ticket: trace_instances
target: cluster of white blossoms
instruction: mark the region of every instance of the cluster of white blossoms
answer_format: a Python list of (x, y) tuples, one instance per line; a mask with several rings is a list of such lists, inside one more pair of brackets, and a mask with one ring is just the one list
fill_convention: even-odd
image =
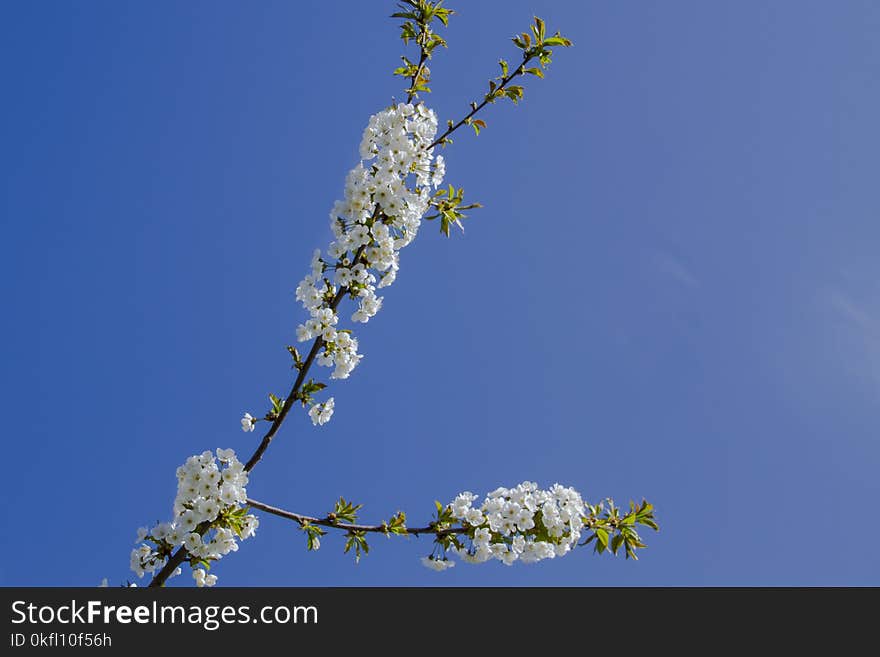
[[(358, 343), (349, 330), (338, 328), (337, 306), (343, 294), (348, 294), (357, 300), (357, 308), (350, 318), (354, 322), (367, 323), (381, 308), (383, 299), (375, 291), (394, 282), (399, 266), (399, 251), (414, 239), (431, 199), (431, 189), (439, 186), (446, 171), (442, 156), (433, 159), (433, 148), (429, 148), (437, 131), (437, 116), (423, 104), (398, 104), (371, 117), (360, 146), (361, 161), (347, 176), (343, 199), (335, 203), (330, 214), (334, 239), (323, 254), (318, 248), (313, 254), (310, 273), (300, 282), (296, 290), (296, 297), (312, 317), (297, 327), (297, 340), (302, 342), (321, 337), (321, 349), (316, 358), (319, 365), (334, 368), (330, 378), (346, 379), (363, 357), (358, 352)], [(333, 408), (332, 400), (310, 414), (315, 425), (328, 421)]]
[(213, 574), (207, 574), (205, 570), (201, 568), (193, 569), (193, 577), (196, 583), (199, 588), (207, 586), (210, 587), (215, 585), (217, 581), (217, 576)]
[[(494, 559), (510, 565), (517, 561), (530, 563), (567, 554), (579, 542), (584, 524), (585, 504), (577, 490), (556, 484), (547, 490), (541, 490), (534, 482), (524, 482), (512, 489), (500, 487), (488, 494), (481, 505), (475, 506), (477, 496), (469, 492), (460, 493), (449, 506), (452, 516), (466, 531), (459, 535), (470, 539), (470, 548), (452, 549), (464, 562), (481, 563)], [(431, 556), (422, 560), (425, 565), (436, 570), (443, 570), (453, 563), (448, 560)]]
[[(173, 508), (174, 521), (160, 523), (150, 529), (143, 527), (138, 529), (137, 538), (142, 544), (131, 552), (131, 568), (139, 577), (162, 568), (175, 547), (183, 546), (190, 556), (190, 564), (207, 563), (218, 560), (227, 554), (238, 549), (237, 539), (245, 539), (253, 536), (259, 523), (256, 516), (247, 514), (241, 505), (246, 502), (247, 473), (232, 449), (217, 449), (216, 457), (209, 451), (190, 457), (177, 471), (178, 489)], [(198, 586), (212, 586), (216, 581), (216, 575), (206, 575), (203, 569), (195, 569), (193, 575)]]
[[(359, 304), (351, 317), (352, 322), (367, 323), (381, 308), (383, 300), (375, 291), (394, 283), (399, 266), (399, 251), (414, 239), (431, 201), (431, 191), (441, 184), (446, 171), (443, 156), (433, 157), (432, 143), (438, 128), (436, 114), (421, 103), (393, 106), (371, 117), (360, 144), (361, 161), (347, 176), (343, 200), (336, 201), (330, 213), (331, 227), (335, 238), (329, 245), (324, 256), (319, 248), (314, 251), (309, 272), (296, 288), (296, 298), (310, 314), (310, 318), (296, 328), (297, 341), (302, 342), (320, 338), (321, 344), (315, 359), (319, 365), (334, 369), (329, 378), (344, 379), (348, 377), (362, 358), (351, 330), (339, 328), (338, 304), (347, 293)], [(313, 403), (309, 414), (314, 425), (324, 425), (332, 416), (335, 402), (332, 398), (321, 404)], [(243, 432), (253, 432), (257, 419), (246, 412), (241, 421)]]
[(440, 572), (455, 566), (455, 562), (447, 559), (438, 559), (431, 556), (422, 557), (421, 561), (424, 566), (430, 569)]
[(323, 403), (313, 405), (309, 411), (309, 415), (314, 425), (322, 425), (329, 421), (334, 411), (335, 401), (332, 397)]

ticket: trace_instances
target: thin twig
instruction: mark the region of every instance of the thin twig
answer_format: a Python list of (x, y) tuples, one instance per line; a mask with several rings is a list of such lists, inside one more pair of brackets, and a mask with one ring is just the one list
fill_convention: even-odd
[(416, 71), (412, 77), (410, 90), (408, 91), (407, 104), (411, 103), (416, 94), (414, 87), (424, 67), (427, 57), (427, 52), (422, 46), (420, 58)]
[[(465, 116), (455, 124), (451, 126), (427, 148), (430, 149), (444, 142), (448, 136), (464, 124), (490, 102), (494, 97), (487, 94), (483, 101), (475, 107)], [(533, 55), (524, 55), (522, 63), (511, 73), (503, 79), (499, 85), (493, 90), (496, 92), (502, 89), (512, 80), (519, 75), (523, 74), (525, 65), (529, 62)]]
[[(276, 507), (248, 498), (245, 502), (251, 507), (296, 522), (301, 525), (309, 524), (347, 531), (367, 532), (389, 534), (393, 533), (387, 525), (364, 525), (340, 522), (329, 517), (320, 518), (299, 514)], [(439, 529), (433, 523), (425, 527), (412, 528), (406, 527), (400, 533), (409, 535), (432, 534), (440, 536), (450, 534), (463, 533), (469, 530), (463, 527), (452, 527)]]

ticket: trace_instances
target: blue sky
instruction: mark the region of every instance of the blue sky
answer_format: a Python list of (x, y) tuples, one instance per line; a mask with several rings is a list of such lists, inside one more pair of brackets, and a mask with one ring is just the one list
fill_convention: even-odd
[[(451, 47), (434, 58), (431, 104), (444, 119), (458, 118), (496, 72), (496, 59), (516, 55), (509, 39), (537, 14), (576, 42), (558, 55), (545, 80), (529, 80), (523, 104), (491, 106), (482, 136), (462, 135), (447, 152), (448, 179), (486, 206), (448, 241), (429, 223), (407, 251), (381, 313), (359, 332), (364, 360), (349, 380), (332, 384), (337, 410), (330, 424), (316, 430), (302, 412), (293, 413), (248, 486), (251, 497), (305, 513), (324, 514), (340, 494), (365, 504), (364, 519), (377, 521), (402, 508), (414, 523), (429, 520), (434, 501), (529, 480), (575, 486), (588, 498), (651, 499), (662, 529), (636, 564), (586, 551), (537, 565), (462, 565), (440, 574), (420, 566), (428, 540), (379, 540), (357, 567), (332, 536), (313, 554), (293, 525), (264, 516), (257, 537), (215, 567), (221, 585), (879, 585), (880, 567), (871, 556), (880, 534), (871, 512), (878, 493), (880, 398), (880, 199), (877, 192), (880, 8), (873, 2), (596, 2), (507, 0), (451, 3), (459, 12), (446, 33)], [(267, 393), (286, 394), (292, 377), (285, 349), (304, 313), (292, 297), (314, 248), (328, 243), (327, 211), (340, 195), (367, 119), (402, 91), (390, 72), (403, 52), (388, 3), (109, 2), (2, 3), (0, 47), (0, 206), (4, 320), (0, 326), (6, 479), (0, 541), (0, 585), (87, 585), (124, 582), (136, 527), (170, 516), (175, 468), (189, 455), (220, 446), (248, 455), (259, 437), (238, 428), (242, 412), (264, 413)]]

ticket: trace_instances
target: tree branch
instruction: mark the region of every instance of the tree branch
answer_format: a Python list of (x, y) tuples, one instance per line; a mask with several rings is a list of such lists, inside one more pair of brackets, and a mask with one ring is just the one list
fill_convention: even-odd
[[(451, 126), (427, 148), (429, 149), (445, 142), (446, 138), (475, 115), (495, 97), (491, 94), (487, 94), (483, 101), (477, 105), (465, 116), (455, 124)], [(521, 63), (514, 71), (504, 78), (495, 90), (496, 92), (502, 89), (516, 77), (523, 74), (525, 66), (535, 55), (524, 55)]]
[[(245, 502), (251, 507), (296, 522), (301, 526), (307, 524), (315, 525), (347, 531), (352, 531), (391, 534), (387, 525), (364, 525), (339, 522), (328, 517), (320, 518), (299, 514), (276, 507), (248, 498)], [(400, 535), (410, 535), (431, 534), (440, 536), (449, 534), (464, 533), (469, 530), (463, 527), (452, 527), (439, 529), (432, 523), (425, 527), (413, 528), (406, 528)]]
[[(297, 400), (297, 395), (323, 343), (323, 338), (319, 335), (314, 341), (309, 353), (300, 370), (280, 412), (245, 465), (244, 470), (249, 473), (259, 462), (268, 448), (277, 432), (293, 405)], [(160, 587), (165, 583), (177, 567), (181, 565), (186, 558), (187, 551), (181, 546), (174, 552), (165, 565), (154, 575), (148, 587)], [(342, 299), (349, 292), (349, 287), (341, 287), (331, 303), (330, 307), (335, 311)], [(362, 245), (355, 254), (353, 264), (359, 262), (366, 247)], [(201, 535), (210, 527), (206, 527), (197, 532)], [(374, 211), (374, 217), (378, 212), (378, 205)]]
[(416, 94), (415, 87), (416, 83), (420, 76), (428, 57), (428, 52), (421, 46), (421, 53), (419, 62), (416, 71), (412, 76), (410, 90), (408, 91), (407, 104), (411, 103)]
[[(295, 402), (313, 363), (324, 343), (323, 337), (319, 335), (315, 339), (303, 363), (281, 410), (244, 467), (249, 474), (262, 458)], [(499, 85), (491, 89), (480, 104), (474, 104), (472, 110), (458, 122), (449, 126), (443, 134), (427, 147), (427, 151), (440, 144), (445, 144), (448, 137), (460, 127), (470, 122), (471, 118), (491, 101), (515, 78), (524, 73), (525, 66), (537, 53), (524, 52), (522, 63), (500, 81)], [(296, 521), (302, 524), (306, 522), (329, 527), (354, 531), (389, 533), (384, 526), (367, 526), (339, 523), (334, 520), (311, 518), (266, 505), (256, 501), (248, 500), (250, 505), (265, 512)], [(149, 587), (162, 587), (169, 577), (187, 559), (187, 552), (182, 545), (171, 555), (166, 563), (152, 578)], [(414, 87), (423, 69), (429, 54), (425, 45), (420, 43), (421, 51), (419, 63), (412, 79), (412, 84), (408, 94), (408, 103), (415, 97)], [(453, 528), (438, 530), (432, 525), (423, 528), (407, 529), (405, 533), (415, 535), (429, 533), (440, 535), (464, 532), (464, 528)], [(338, 290), (329, 307), (335, 311), (342, 299), (351, 290), (346, 285)], [(365, 249), (365, 244), (356, 251), (352, 265), (359, 263)], [(200, 536), (210, 529), (210, 522), (195, 528)], [(374, 218), (379, 217), (380, 211), (377, 203), (373, 213)], [(427, 30), (423, 25), (422, 32)]]

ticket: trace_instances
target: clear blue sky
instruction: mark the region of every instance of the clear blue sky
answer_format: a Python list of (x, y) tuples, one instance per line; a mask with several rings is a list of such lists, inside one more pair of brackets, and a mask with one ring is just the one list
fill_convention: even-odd
[[(588, 549), (538, 565), (465, 565), (437, 574), (419, 565), (430, 541), (375, 539), (372, 553), (356, 567), (337, 536), (311, 554), (295, 526), (265, 515), (257, 536), (215, 567), (223, 585), (878, 585), (876, 505), (880, 456), (880, 199), (878, 195), (880, 8), (875, 2), (597, 2), (534, 0), (450, 2), (460, 12), (446, 33), (451, 47), (435, 58), (432, 105), (444, 119), (459, 117), (513, 47), (508, 38), (538, 14), (576, 42), (559, 54), (545, 81), (529, 80), (524, 104), (492, 106), (483, 136), (464, 135), (446, 152), (449, 180), (486, 205), (449, 241), (430, 223), (407, 251), (381, 313), (359, 332), (364, 360), (349, 380), (330, 386), (338, 408), (331, 423), (316, 430), (301, 410), (292, 415), (248, 486), (252, 497), (305, 513), (324, 514), (339, 494), (365, 504), (364, 520), (379, 520), (402, 508), (414, 522), (429, 520), (433, 502), (527, 480), (576, 486), (587, 498), (651, 499), (661, 525), (638, 563), (592, 555)], [(128, 556), (137, 526), (169, 518), (177, 466), (189, 455), (220, 446), (248, 454), (260, 436), (239, 430), (242, 412), (265, 413), (267, 393), (286, 394), (291, 376), (286, 351), (304, 314), (292, 295), (315, 247), (328, 243), (327, 212), (340, 194), (367, 119), (401, 91), (391, 71), (403, 51), (388, 2), (6, 2), (0, 8), (0, 202), (3, 297), (1, 396), (6, 467), (0, 570), (3, 585), (90, 585), (129, 578)]]

